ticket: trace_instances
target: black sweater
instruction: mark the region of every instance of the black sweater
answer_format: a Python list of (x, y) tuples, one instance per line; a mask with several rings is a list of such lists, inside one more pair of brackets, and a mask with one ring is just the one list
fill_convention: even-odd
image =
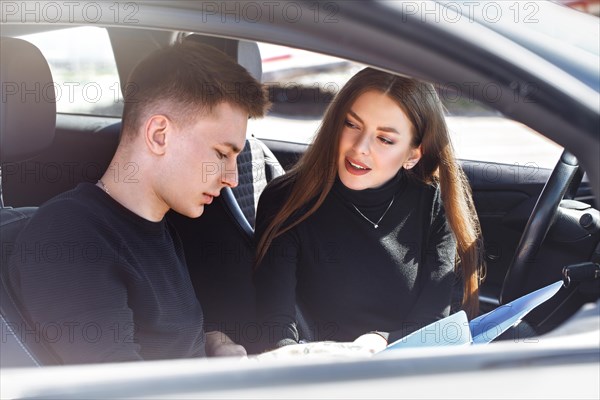
[(40, 208), (19, 236), (9, 267), (9, 275), (12, 288), (32, 326), (37, 328), (36, 335), (60, 357), (64, 363), (80, 363), (192, 357), (204, 356), (203, 315), (189, 278), (179, 237), (166, 221), (152, 222), (142, 218), (122, 206), (94, 184), (82, 183), (75, 189), (55, 197)]
[[(274, 240), (255, 274), (259, 323), (263, 327), (262, 349), (277, 347), (299, 341), (294, 305), (299, 304), (310, 323), (310, 330), (314, 340), (352, 341), (362, 334), (375, 330), (389, 333), (389, 342), (396, 340), (425, 325), (448, 315), (454, 281), (455, 240), (445, 216), (438, 185), (427, 185), (411, 181), (400, 174), (380, 188), (357, 191), (348, 189), (337, 179), (325, 201), (317, 211), (306, 220)], [(267, 187), (260, 199), (257, 214), (257, 237), (258, 239), (282, 203), (289, 190), (278, 183)], [(394, 201), (377, 228), (358, 213), (354, 206), (373, 222), (377, 222), (388, 207), (393, 197)]]

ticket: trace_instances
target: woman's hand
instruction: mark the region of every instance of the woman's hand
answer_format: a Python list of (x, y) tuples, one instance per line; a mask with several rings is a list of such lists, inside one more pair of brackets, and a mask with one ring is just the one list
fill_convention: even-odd
[(386, 339), (382, 335), (375, 333), (371, 332), (371, 333), (364, 334), (358, 337), (353, 343), (362, 347), (372, 353), (376, 353), (382, 350), (386, 347), (388, 343)]
[(248, 355), (244, 347), (235, 343), (225, 334), (219, 331), (212, 331), (205, 334), (206, 338), (205, 350), (207, 357), (242, 357)]

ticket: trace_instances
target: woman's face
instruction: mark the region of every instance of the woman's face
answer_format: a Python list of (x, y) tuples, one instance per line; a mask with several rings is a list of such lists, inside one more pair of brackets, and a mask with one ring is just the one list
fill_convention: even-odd
[(338, 161), (338, 174), (343, 184), (347, 187), (354, 190), (360, 190), (379, 187), (394, 177), (401, 168), (411, 169), (417, 163), (421, 156), (420, 147), (411, 148), (412, 132), (412, 125), (408, 118), (399, 106), (388, 96), (376, 91), (368, 91), (357, 98), (350, 108), (349, 112), (345, 117), (345, 123), (340, 137)]

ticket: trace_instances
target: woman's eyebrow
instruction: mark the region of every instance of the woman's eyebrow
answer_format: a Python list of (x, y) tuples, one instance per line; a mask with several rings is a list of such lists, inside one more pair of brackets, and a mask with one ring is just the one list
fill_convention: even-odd
[(351, 110), (349, 110), (349, 114), (359, 121), (360, 123), (364, 124), (363, 120), (353, 111)]
[[(377, 130), (387, 132), (398, 134), (400, 133), (394, 128), (392, 127), (378, 127)], [(356, 119), (362, 124), (364, 125), (364, 121), (354, 112), (355, 111), (349, 110), (349, 114)]]

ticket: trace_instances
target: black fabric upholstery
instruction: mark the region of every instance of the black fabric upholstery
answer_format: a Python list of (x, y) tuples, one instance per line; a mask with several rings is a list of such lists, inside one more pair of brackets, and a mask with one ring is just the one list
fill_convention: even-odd
[(26, 331), (26, 321), (21, 315), (9, 288), (7, 275), (8, 261), (14, 250), (14, 242), (16, 237), (36, 208), (31, 208), (25, 212), (22, 208), (19, 212), (9, 208), (1, 208), (0, 213), (0, 229), (2, 233), (0, 239), (0, 322), (3, 332), (8, 332), (7, 339), (2, 341), (2, 351), (0, 351), (0, 367), (40, 366), (37, 359), (27, 348), (23, 343), (22, 333)]
[(42, 54), (35, 46), (24, 40), (1, 37), (0, 42), (0, 79), (2, 83), (2, 100), (0, 104), (0, 161), (4, 163), (24, 160), (34, 155), (51, 144), (54, 138), (56, 115), (55, 93), (52, 78), (48, 64)]
[(238, 186), (232, 189), (235, 197), (244, 215), (251, 226), (254, 227), (255, 221), (255, 212), (258, 201), (258, 197), (266, 185), (265, 162), (265, 158), (256, 139), (248, 139), (246, 143), (245, 147), (238, 157), (238, 171), (239, 175), (238, 182)]
[(239, 204), (231, 188), (227, 187), (222, 189), (220, 194), (221, 200), (227, 213), (236, 226), (241, 234), (250, 242), (252, 242), (254, 235), (254, 228), (250, 224), (239, 205)]
[(238, 186), (232, 189), (236, 199), (244, 215), (253, 228), (255, 224), (255, 215), (256, 209), (260, 195), (270, 180), (284, 173), (283, 169), (269, 149), (259, 140), (255, 138), (248, 138), (245, 147), (238, 157), (238, 164), (239, 182)]
[(265, 175), (267, 182), (285, 173), (284, 169), (277, 158), (265, 144), (261, 141), (257, 139), (257, 143), (260, 147), (264, 158), (265, 166)]
[[(0, 261), (0, 311), (3, 336), (0, 354), (0, 363), (2, 368), (7, 367), (36, 366), (58, 364), (58, 359), (50, 350), (43, 346), (42, 342), (39, 338), (40, 332), (34, 329), (21, 312), (19, 304), (8, 284), (8, 259), (13, 255), (17, 257), (29, 249), (20, 249), (15, 247), (16, 237), (37, 209), (33, 207), (16, 209), (4, 208), (0, 209)], [(47, 330), (41, 329), (42, 334)]]
[[(252, 145), (252, 141), (247, 140), (244, 149), (239, 155), (237, 160), (238, 164), (238, 186), (232, 189), (234, 195), (245, 217), (251, 226), (254, 227), (255, 215), (255, 204), (257, 204), (255, 200), (255, 189), (258, 185), (254, 185), (253, 170), (255, 165), (253, 161), (253, 154), (252, 147), (257, 147)], [(264, 162), (262, 166), (257, 163), (256, 166), (264, 170)]]

